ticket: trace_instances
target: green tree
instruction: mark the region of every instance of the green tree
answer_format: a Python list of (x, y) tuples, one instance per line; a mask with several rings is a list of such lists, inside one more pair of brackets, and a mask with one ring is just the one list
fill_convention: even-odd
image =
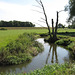
[(65, 25), (64, 25), (60, 23), (58, 24), (58, 28), (65, 28)]
[(69, 0), (68, 10), (69, 8), (68, 12), (69, 10), (69, 17), (68, 22), (70, 22), (70, 26), (69, 24), (68, 28), (75, 28), (75, 0)]
[(75, 18), (75, 0), (69, 0), (69, 11), (70, 17), (69, 15), (69, 20)]

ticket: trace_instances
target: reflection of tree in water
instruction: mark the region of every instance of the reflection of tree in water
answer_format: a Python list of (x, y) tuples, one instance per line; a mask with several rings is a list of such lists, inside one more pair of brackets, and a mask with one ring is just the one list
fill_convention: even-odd
[(57, 50), (57, 46), (53, 44), (51, 44), (50, 47), (48, 54), (46, 61), (46, 65), (48, 62), (48, 60), (50, 56), (51, 52), (52, 49), (52, 57), (51, 62), (54, 63), (54, 53), (55, 55), (56, 63), (58, 63)]

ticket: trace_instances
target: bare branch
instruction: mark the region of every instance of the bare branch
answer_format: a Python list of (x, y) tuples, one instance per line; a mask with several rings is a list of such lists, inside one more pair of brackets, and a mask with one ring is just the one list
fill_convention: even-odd
[(46, 23), (45, 22), (45, 21), (37, 20), (40, 22)]
[(42, 4), (37, 0), (35, 1), (40, 5)]
[(36, 24), (37, 24), (42, 27), (47, 28), (45, 27), (40, 24), (33, 22)]
[(40, 6), (32, 5), (41, 9), (42, 9)]
[(57, 13), (64, 11), (66, 10), (62, 10)]
[(47, 21), (43, 18), (40, 18), (45, 21)]
[(34, 11), (41, 13), (44, 13), (36, 10), (35, 10), (31, 9)]
[(41, 0), (40, 1), (43, 11), (46, 21), (47, 26), (49, 27), (49, 26), (46, 13), (44, 7), (44, 6)]

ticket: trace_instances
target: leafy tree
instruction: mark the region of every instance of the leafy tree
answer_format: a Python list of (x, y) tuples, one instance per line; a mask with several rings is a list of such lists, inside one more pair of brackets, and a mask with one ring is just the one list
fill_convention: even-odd
[(70, 16), (69, 19), (75, 18), (75, 0), (69, 0), (69, 12)]
[(69, 25), (68, 28), (75, 29), (75, 25)]
[(63, 24), (59, 23), (58, 26), (58, 28), (65, 28), (65, 26)]
[(69, 21), (70, 23), (72, 24), (67, 27), (69, 28), (73, 28), (74, 30), (75, 26), (75, 0), (69, 0), (69, 5), (68, 6), (69, 12), (69, 16), (68, 23)]

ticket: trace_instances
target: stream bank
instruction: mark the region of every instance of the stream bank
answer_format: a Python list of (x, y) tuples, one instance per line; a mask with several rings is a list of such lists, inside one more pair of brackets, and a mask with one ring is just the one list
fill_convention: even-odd
[(39, 53), (43, 51), (43, 47), (42, 44), (41, 44), (36, 41), (35, 40), (34, 34), (30, 34), (24, 33), (24, 34), (19, 36), (16, 40), (12, 41), (11, 42), (7, 44), (7, 46), (0, 48), (0, 64), (1, 66), (4, 65), (2, 66), (7, 65), (14, 65), (21, 64), (27, 62), (31, 60), (33, 56), (35, 56)]
[(32, 58), (33, 59), (29, 62), (18, 65), (14, 65), (6, 66), (2, 67), (4, 66), (0, 67), (0, 72), (7, 73), (12, 73), (13, 74), (14, 73), (16, 74), (21, 73), (25, 73), (23, 72), (27, 73), (33, 71), (37, 69), (41, 69), (42, 68), (46, 65), (52, 65), (56, 63), (59, 64), (63, 64), (67, 62), (72, 62), (72, 59), (70, 57), (70, 52), (64, 48), (59, 46), (55, 44), (51, 44), (44, 42), (44, 38), (39, 38), (35, 41), (37, 41), (43, 45), (44, 46), (44, 50), (36, 56)]
[[(67, 49), (71, 52), (71, 56), (75, 61), (75, 38), (70, 36), (58, 35), (57, 36), (58, 40), (54, 43), (56, 44), (63, 47)], [(44, 35), (45, 34), (41, 34), (45, 37), (44, 40), (44, 41), (50, 43), (49, 41), (49, 37), (50, 38), (48, 34)]]

